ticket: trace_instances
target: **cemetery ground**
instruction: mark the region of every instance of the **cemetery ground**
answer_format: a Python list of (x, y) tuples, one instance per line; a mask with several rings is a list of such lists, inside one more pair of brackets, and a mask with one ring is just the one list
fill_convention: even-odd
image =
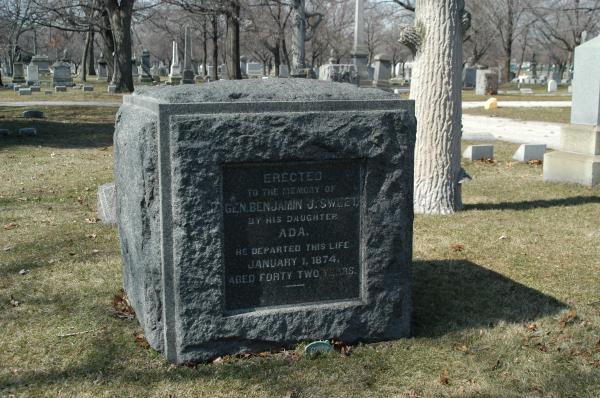
[(527, 108), (502, 107), (501, 103), (499, 108), (492, 110), (485, 110), (483, 107), (467, 109), (463, 109), (463, 114), (475, 115), (479, 116), (498, 117), (524, 121), (533, 121), (568, 124), (570, 122), (571, 108), (569, 107), (544, 108), (540, 107)]
[[(122, 94), (107, 93), (107, 88), (108, 84), (105, 82), (99, 82), (92, 80), (88, 82), (77, 81), (74, 83), (94, 86), (94, 90), (90, 92), (85, 92), (80, 88), (68, 87), (66, 92), (56, 92), (49, 82), (43, 82), (41, 87), (40, 92), (33, 92), (28, 96), (22, 96), (17, 92), (12, 89), (4, 89), (0, 90), (0, 102), (35, 101), (101, 101), (122, 102)], [(52, 95), (46, 95), (44, 91), (51, 91)]]
[[(210, 364), (173, 366), (146, 346), (140, 328), (119, 296), (121, 284), (121, 264), (116, 227), (104, 225), (95, 218), (96, 186), (112, 180), (112, 134), (115, 108), (42, 108), (47, 118), (35, 121), (19, 119), (21, 108), (1, 108), (0, 125), (11, 130), (11, 136), (0, 139), (0, 209), (0, 396), (15, 396), (272, 397), (426, 397), (438, 396), (529, 397), (600, 397), (600, 225), (600, 188), (543, 183), (540, 164), (519, 164), (509, 160), (518, 145), (495, 142), (495, 160), (463, 163), (473, 180), (463, 185), (464, 211), (452, 216), (415, 218), (413, 289), (414, 311), (414, 338), (349, 347), (311, 359), (303, 353), (304, 344), (268, 353), (219, 359)], [(41, 134), (36, 137), (16, 137), (16, 129), (35, 124)]]

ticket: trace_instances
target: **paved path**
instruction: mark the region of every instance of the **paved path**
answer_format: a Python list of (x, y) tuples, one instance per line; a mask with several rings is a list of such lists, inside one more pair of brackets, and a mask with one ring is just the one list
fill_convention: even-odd
[(486, 141), (488, 142), (498, 140), (521, 144), (525, 143), (534, 144), (546, 144), (549, 148), (558, 149), (559, 145), (561, 124), (544, 122), (521, 121), (513, 119), (470, 115), (463, 115), (463, 133), (462, 138), (468, 140)]
[[(501, 100), (497, 102), (499, 107), (518, 107), (528, 107), (526, 108), (535, 107), (571, 107), (571, 101), (505, 101)], [(463, 109), (482, 108), (486, 102), (478, 101), (472, 101), (470, 102), (464, 101), (462, 105)]]

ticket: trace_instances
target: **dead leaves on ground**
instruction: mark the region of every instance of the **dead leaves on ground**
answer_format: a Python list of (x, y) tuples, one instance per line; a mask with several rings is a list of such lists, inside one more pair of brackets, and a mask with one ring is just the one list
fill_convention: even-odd
[(461, 243), (452, 243), (450, 246), (451, 249), (455, 252), (461, 252), (465, 249), (465, 245)]
[(145, 338), (144, 334), (140, 332), (138, 333), (134, 332), (133, 334), (137, 345), (141, 348), (144, 349), (149, 349), (150, 347), (149, 343), (148, 342)]
[(15, 222), (11, 222), (9, 223), (4, 225), (4, 229), (7, 230), (11, 230), (17, 228), (18, 224)]
[(130, 320), (134, 318), (135, 314), (134, 310), (129, 301), (123, 289), (122, 289), (116, 294), (115, 294), (112, 300), (112, 305), (114, 312), (115, 316), (121, 319), (125, 319)]

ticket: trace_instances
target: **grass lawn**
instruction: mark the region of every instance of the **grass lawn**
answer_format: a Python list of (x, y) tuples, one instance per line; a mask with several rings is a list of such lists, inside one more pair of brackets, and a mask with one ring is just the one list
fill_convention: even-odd
[(536, 121), (558, 123), (562, 123), (566, 124), (570, 122), (571, 108), (569, 107), (545, 108), (522, 108), (500, 107), (494, 110), (486, 110), (482, 107), (480, 108), (463, 109), (463, 114), (493, 117), (499, 117), (525, 121)]
[(464, 166), (474, 179), (464, 186), (465, 211), (446, 217), (416, 216), (414, 242), (414, 338), (352, 347), (348, 357), (337, 353), (312, 359), (302, 356), (302, 344), (293, 350), (241, 358), (224, 357), (219, 363), (174, 367), (145, 346), (137, 322), (117, 317), (111, 301), (121, 288), (121, 265), (116, 228), (95, 221), (96, 186), (112, 180), (112, 110), (49, 108), (43, 121), (33, 122), (15, 118), (20, 109), (2, 109), (0, 127), (14, 129), (30, 124), (38, 125), (41, 134), (35, 138), (0, 137), (0, 396), (155, 397), (563, 397), (600, 397), (600, 186), (592, 189), (579, 186), (543, 183), (541, 166), (514, 163), (509, 160), (517, 145), (495, 143), (496, 163), (470, 162)]

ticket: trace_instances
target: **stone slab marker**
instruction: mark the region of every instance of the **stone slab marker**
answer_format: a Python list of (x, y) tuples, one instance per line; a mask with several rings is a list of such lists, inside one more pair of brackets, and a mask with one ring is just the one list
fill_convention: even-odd
[(191, 54), (191, 41), (190, 30), (189, 26), (186, 26), (184, 34), (185, 34), (184, 51), (184, 65), (182, 75), (181, 84), (195, 84), (195, 74), (192, 68), (191, 59), (192, 55)]
[(481, 145), (471, 145), (467, 147), (467, 148), (463, 153), (463, 157), (469, 160), (473, 161), (482, 160), (493, 159), (493, 145), (488, 145), (485, 144)]
[(487, 69), (489, 70), (476, 70), (476, 86), (475, 90), (477, 95), (498, 95), (498, 73), (495, 71)]
[(173, 362), (202, 361), (226, 354), (263, 350), (300, 341), (337, 338), (347, 342), (387, 340), (409, 335), (411, 320), (410, 269), (411, 265), (413, 206), (412, 199), (415, 128), (414, 103), (376, 89), (360, 89), (352, 85), (303, 79), (268, 79), (217, 82), (199, 86), (143, 87), (124, 99), (115, 129), (116, 205), (124, 267), (124, 286), (149, 343)]
[(600, 183), (600, 37), (595, 38), (575, 48), (574, 73), (571, 118), (571, 124), (563, 126), (561, 130), (560, 150), (544, 154), (544, 181), (579, 183), (588, 186), (593, 186)]
[(546, 149), (546, 144), (522, 144), (513, 155), (512, 159), (521, 162), (528, 162), (534, 160), (543, 160)]

